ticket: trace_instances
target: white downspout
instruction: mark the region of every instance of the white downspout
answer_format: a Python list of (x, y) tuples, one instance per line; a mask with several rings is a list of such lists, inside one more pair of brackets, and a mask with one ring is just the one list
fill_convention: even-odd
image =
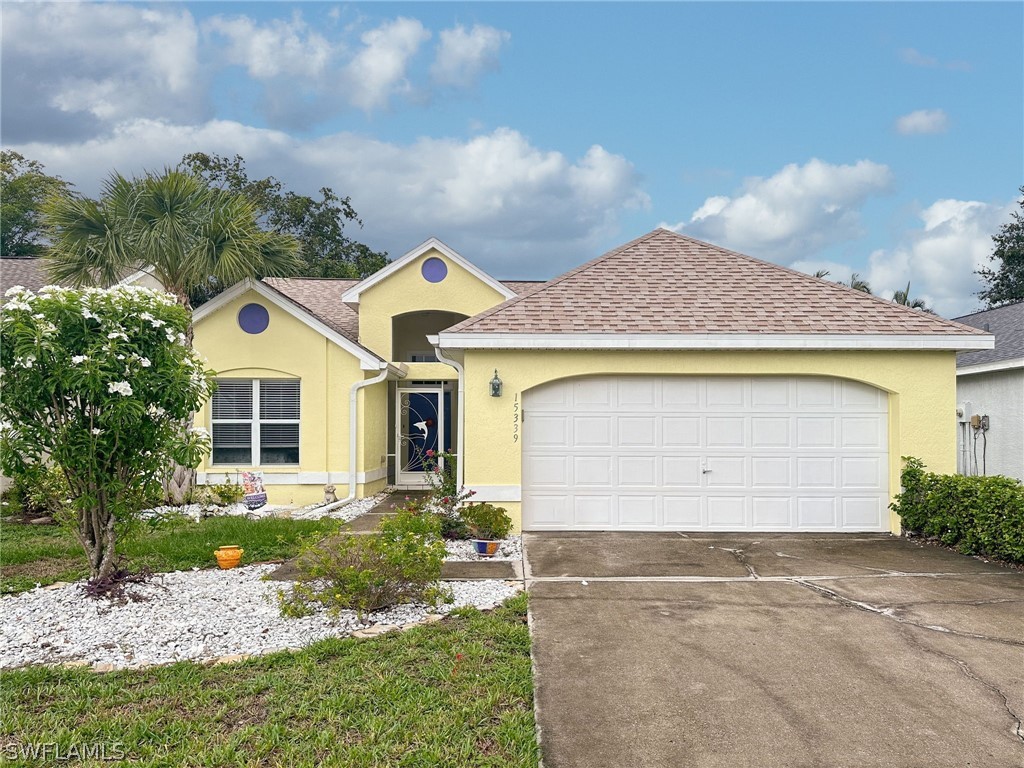
[(464, 487), (464, 469), (463, 465), (464, 449), (464, 425), (465, 409), (464, 405), (465, 373), (463, 365), (454, 359), (446, 357), (438, 345), (438, 336), (428, 336), (428, 341), (433, 347), (438, 361), (449, 365), (455, 368), (458, 374), (458, 381), (457, 404), (458, 408), (456, 429), (457, 449), (456, 480), (457, 487), (460, 489)]

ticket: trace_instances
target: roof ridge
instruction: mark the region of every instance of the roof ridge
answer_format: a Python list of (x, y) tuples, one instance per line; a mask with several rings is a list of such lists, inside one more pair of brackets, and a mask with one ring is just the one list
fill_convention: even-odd
[[(800, 278), (813, 280), (821, 284), (872, 300), (882, 305), (896, 310), (909, 312), (917, 315), (922, 311), (883, 298), (872, 293), (858, 290), (841, 283), (805, 273), (793, 268), (726, 248), (721, 246), (670, 230), (664, 229), (666, 233), (693, 243), (711, 247), (725, 253), (791, 274)], [(971, 329), (976, 332), (980, 330), (933, 313), (928, 313), (938, 320), (945, 323)]]
[(489, 317), (498, 311), (513, 306), (529, 297), (534, 298), (571, 277), (589, 269), (624, 250), (647, 240), (655, 236), (660, 230), (656, 229), (625, 244), (609, 251), (571, 270), (548, 281), (541, 287), (527, 294), (514, 297), (496, 306), (482, 312), (448, 329), (449, 332), (462, 331)]
[(952, 318), (953, 322), (959, 319), (1001, 310), (1010, 309), (1016, 307), (1020, 307), (1024, 308), (1024, 300), (1022, 300), (994, 307), (979, 310)]

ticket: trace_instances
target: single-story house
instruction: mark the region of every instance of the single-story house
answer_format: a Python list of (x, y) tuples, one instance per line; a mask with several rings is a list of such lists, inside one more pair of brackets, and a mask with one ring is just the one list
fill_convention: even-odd
[(958, 441), (958, 470), (964, 475), (1004, 475), (1024, 481), (1024, 301), (956, 318), (959, 322), (995, 335), (995, 348), (960, 353), (957, 358)]
[(386, 486), (422, 487), (424, 451), (441, 448), (457, 454), (459, 478), (483, 500), (501, 503), (525, 530), (899, 531), (899, 521), (887, 508), (899, 486), (900, 456), (915, 455), (939, 473), (956, 469), (956, 352), (992, 348), (991, 334), (659, 228), (546, 283), (498, 281), (434, 238), (362, 281), (270, 278), (236, 285), (195, 311), (195, 345), (218, 375), (220, 388), (196, 420), (212, 432), (212, 454), (200, 468), (200, 482), (223, 482), (251, 470), (261, 471), (272, 503), (307, 503), (321, 499), (325, 483), (361, 498)]

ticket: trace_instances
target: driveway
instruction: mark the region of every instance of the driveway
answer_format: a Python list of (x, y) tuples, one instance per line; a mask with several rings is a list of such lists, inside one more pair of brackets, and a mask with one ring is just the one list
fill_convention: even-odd
[(1001, 766), (1024, 767), (1024, 574), (922, 544), (885, 535), (601, 533), (547, 533), (525, 535), (541, 743), (546, 768), (740, 767)]

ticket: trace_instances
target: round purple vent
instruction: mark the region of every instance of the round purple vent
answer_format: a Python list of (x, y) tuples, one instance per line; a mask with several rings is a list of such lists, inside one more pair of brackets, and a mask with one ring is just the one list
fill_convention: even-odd
[(242, 330), (250, 334), (260, 334), (268, 328), (269, 324), (269, 314), (266, 308), (253, 302), (242, 307), (238, 314), (238, 323)]
[(421, 272), (423, 276), (428, 282), (435, 283), (439, 283), (444, 280), (448, 272), (447, 264), (441, 258), (431, 257), (424, 262), (421, 268)]

